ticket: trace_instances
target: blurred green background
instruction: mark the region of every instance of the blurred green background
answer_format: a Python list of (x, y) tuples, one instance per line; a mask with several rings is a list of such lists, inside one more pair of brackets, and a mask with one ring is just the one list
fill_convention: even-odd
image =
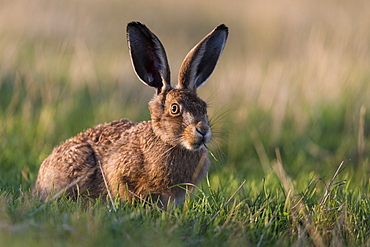
[(216, 159), (212, 160), (210, 178), (213, 184), (223, 183), (238, 184), (245, 179), (250, 183), (261, 180), (269, 173), (279, 152), (285, 169), (297, 186), (302, 178), (307, 186), (308, 177), (332, 175), (342, 160), (347, 164), (345, 176), (363, 185), (369, 182), (370, 120), (370, 2), (366, 0), (350, 1), (266, 1), (221, 0), (209, 1), (174, 1), (166, 0), (154, 1), (82, 0), (52, 1), (48, 0), (26, 1), (0, 0), (0, 184), (1, 188), (28, 190), (34, 184), (39, 166), (56, 145), (84, 130), (97, 124), (123, 118), (138, 121), (149, 120), (147, 104), (155, 91), (139, 82), (133, 71), (127, 49), (125, 33), (126, 23), (136, 20), (146, 24), (160, 39), (165, 46), (172, 71), (172, 84), (176, 83), (177, 73), (183, 58), (194, 45), (217, 25), (224, 23), (230, 28), (229, 40), (214, 73), (198, 93), (210, 106), (209, 113), (213, 126), (214, 136), (211, 149)]

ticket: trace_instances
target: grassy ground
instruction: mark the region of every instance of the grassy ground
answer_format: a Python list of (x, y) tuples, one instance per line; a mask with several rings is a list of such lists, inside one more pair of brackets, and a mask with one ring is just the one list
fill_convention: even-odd
[[(0, 246), (87, 246), (115, 246), (119, 245), (164, 246), (369, 246), (370, 224), (370, 123), (370, 20), (368, 16), (370, 5), (368, 1), (226, 1), (202, 2), (191, 0), (183, 3), (167, 0), (155, 1), (11, 1), (1, 0), (0, 21)], [(214, 138), (211, 147), (214, 157), (209, 175), (183, 205), (165, 212), (143, 205), (134, 206), (81, 200), (74, 203), (65, 199), (45, 203), (35, 200), (30, 193), (40, 164), (57, 144), (81, 131), (96, 124), (124, 117), (136, 121), (148, 120), (147, 103), (154, 91), (140, 83), (132, 71), (124, 36), (125, 24), (132, 20), (139, 20), (148, 25), (161, 39), (168, 53), (174, 81), (183, 58), (190, 48), (215, 26), (223, 22), (231, 28), (228, 43), (214, 74), (198, 94), (210, 104), (210, 117), (214, 126)]]

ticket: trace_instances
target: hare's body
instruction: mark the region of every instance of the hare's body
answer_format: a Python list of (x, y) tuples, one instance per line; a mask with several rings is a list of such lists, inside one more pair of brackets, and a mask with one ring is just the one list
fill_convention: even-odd
[[(183, 183), (193, 184), (198, 182), (200, 178), (204, 176), (209, 166), (209, 161), (207, 157), (207, 150), (203, 147), (195, 151), (191, 150), (185, 150), (181, 147), (174, 147), (164, 142), (154, 134), (151, 121), (138, 123), (133, 123), (124, 119), (91, 128), (68, 140), (60, 146), (54, 149), (53, 153), (44, 161), (40, 169), (47, 168), (50, 172), (40, 173), (36, 186), (41, 197), (45, 198), (52, 191), (60, 191), (66, 188), (67, 195), (74, 196), (78, 193), (85, 194), (92, 198), (96, 198), (107, 193), (107, 189), (102, 176), (103, 171), (112, 194), (119, 192), (122, 198), (130, 200), (135, 195), (146, 199), (149, 192), (153, 195), (160, 195), (162, 202), (166, 203), (168, 198), (181, 200), (185, 192)], [(79, 180), (78, 186), (68, 186)], [(152, 143), (158, 144), (153, 147)], [(195, 164), (194, 160), (199, 160)], [(53, 172), (57, 170), (61, 172)]]
[(227, 26), (221, 25), (208, 35), (187, 55), (180, 70), (178, 86), (174, 88), (169, 84), (170, 73), (164, 48), (156, 36), (140, 23), (134, 22), (128, 24), (127, 32), (131, 58), (137, 75), (144, 83), (157, 89), (157, 93), (149, 103), (149, 109), (151, 113), (151, 121), (134, 123), (124, 119), (96, 126), (68, 140), (54, 150), (48, 158), (41, 165), (36, 183), (35, 190), (41, 198), (45, 199), (53, 192), (65, 191), (68, 196), (75, 196), (79, 194), (85, 194), (92, 198), (96, 198), (109, 192), (113, 195), (119, 194), (122, 200), (130, 200), (135, 197), (145, 199), (149, 197), (159, 199), (161, 203), (166, 204), (169, 199), (179, 202), (183, 200), (186, 190), (190, 188), (195, 184), (205, 175), (209, 167), (209, 162), (204, 144), (209, 143), (211, 136), (211, 132), (207, 116), (207, 105), (196, 94), (196, 88), (203, 84), (212, 72), (221, 53), (227, 38)]

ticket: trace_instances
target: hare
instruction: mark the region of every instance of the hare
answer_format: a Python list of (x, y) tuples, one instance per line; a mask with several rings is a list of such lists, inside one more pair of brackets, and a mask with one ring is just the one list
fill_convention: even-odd
[(145, 199), (152, 198), (164, 205), (173, 200), (176, 204), (184, 201), (186, 190), (190, 189), (204, 177), (208, 170), (210, 163), (205, 145), (211, 140), (211, 130), (207, 114), (207, 104), (196, 95), (197, 88), (204, 84), (213, 71), (225, 45), (228, 35), (228, 28), (222, 24), (217, 27), (200, 41), (187, 55), (181, 66), (176, 87), (170, 85), (170, 71), (164, 47), (158, 38), (144, 25), (138, 22), (130, 22), (127, 26), (127, 39), (131, 60), (135, 71), (139, 79), (145, 84), (156, 89), (156, 93), (148, 105), (152, 120), (136, 123), (123, 119), (109, 123), (98, 125), (69, 139), (54, 149), (50, 155), (44, 160), (40, 167), (34, 191), (41, 199), (47, 199), (54, 193), (62, 191), (69, 197), (74, 198), (78, 195), (86, 195), (91, 198), (97, 198), (108, 193), (114, 196), (119, 196), (121, 200), (132, 202), (134, 198)]

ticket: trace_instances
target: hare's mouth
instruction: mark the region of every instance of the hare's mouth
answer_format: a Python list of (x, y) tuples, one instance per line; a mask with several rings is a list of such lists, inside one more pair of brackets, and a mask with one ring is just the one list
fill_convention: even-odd
[(211, 136), (211, 132), (209, 131), (202, 133), (197, 130), (195, 134), (191, 140), (188, 140), (183, 143), (183, 145), (186, 149), (191, 150), (196, 150), (200, 148), (206, 144), (210, 142)]
[(183, 145), (186, 149), (195, 151), (202, 147), (202, 145), (203, 147), (205, 143), (186, 143)]

